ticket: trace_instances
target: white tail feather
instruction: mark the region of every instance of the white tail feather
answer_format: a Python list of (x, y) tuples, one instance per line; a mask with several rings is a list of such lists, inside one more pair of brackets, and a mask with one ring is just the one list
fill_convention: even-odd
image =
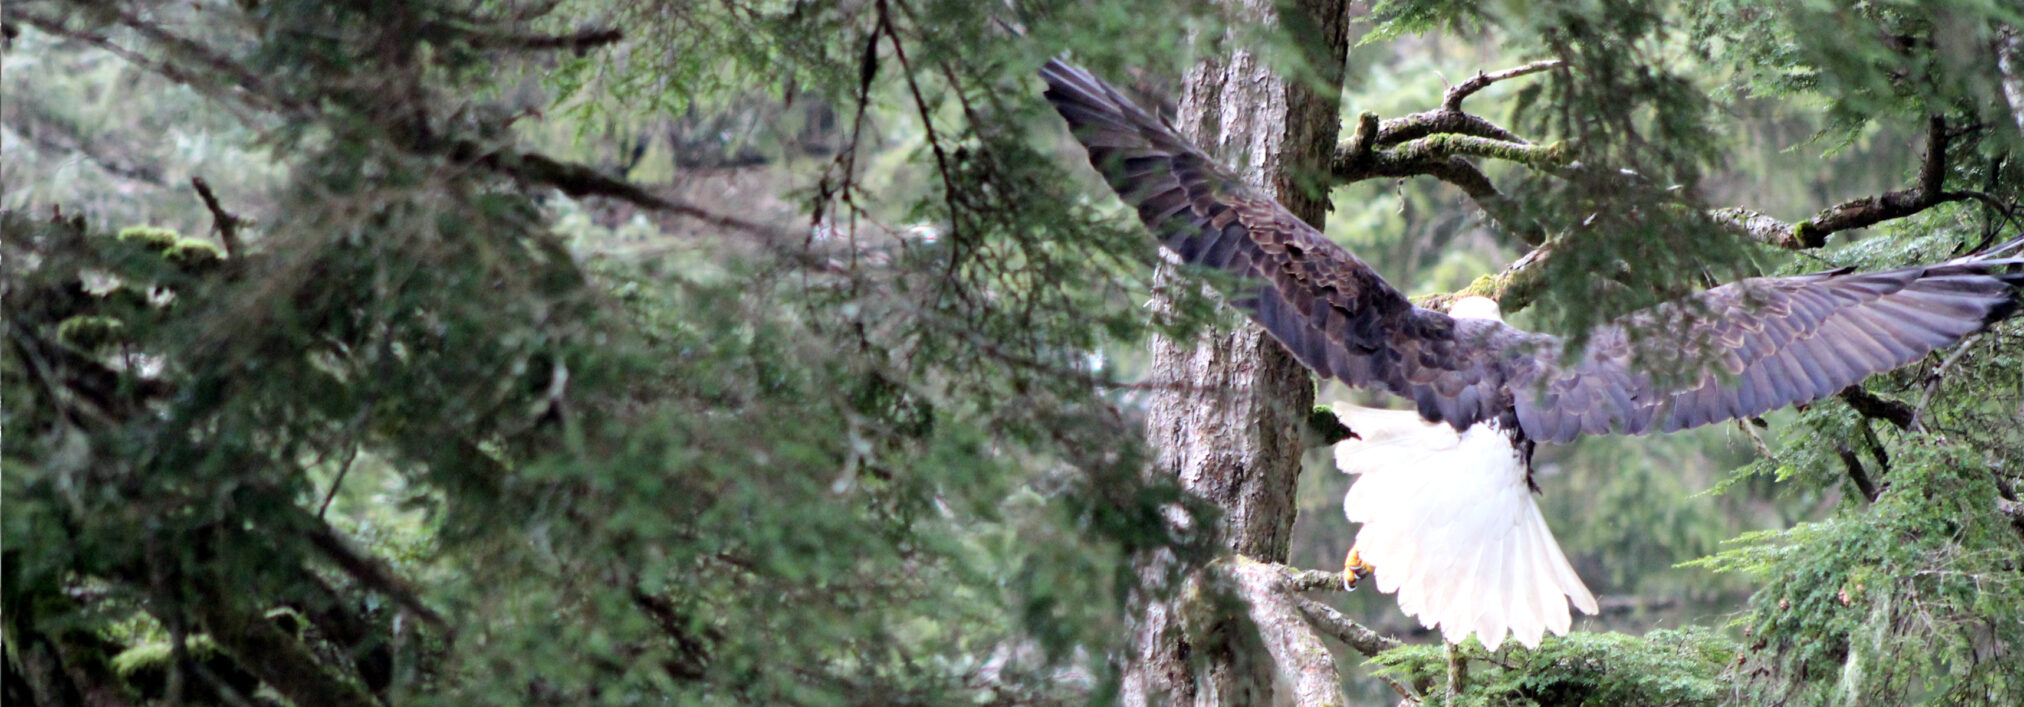
[(1362, 525), (1355, 542), (1363, 560), (1374, 566), (1377, 589), (1396, 594), (1401, 609), (1429, 628), (1439, 626), (1446, 641), (1459, 643), (1473, 632), (1487, 647), (1496, 648), (1507, 632), (1528, 648), (1536, 648), (1547, 631), (1563, 636), (1571, 627), (1569, 601), (1586, 613), (1597, 613), (1596, 601), (1568, 563), (1529, 491), (1526, 465), (1507, 435), (1486, 423), (1459, 434), (1446, 424), (1427, 424), (1414, 411), (1388, 411), (1336, 404), (1337, 415), (1359, 437), (1336, 445), (1337, 467), (1358, 477), (1343, 501), (1346, 517)]

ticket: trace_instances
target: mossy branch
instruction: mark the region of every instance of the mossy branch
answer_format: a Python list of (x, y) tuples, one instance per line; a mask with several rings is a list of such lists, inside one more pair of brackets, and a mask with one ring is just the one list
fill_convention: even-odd
[(1503, 313), (1507, 315), (1528, 306), (1545, 287), (1544, 270), (1538, 266), (1551, 256), (1560, 242), (1556, 240), (1539, 246), (1498, 274), (1481, 276), (1459, 291), (1429, 295), (1416, 298), (1415, 303), (1424, 308), (1445, 312), (1456, 299), (1472, 296), (1482, 296), (1497, 301)]

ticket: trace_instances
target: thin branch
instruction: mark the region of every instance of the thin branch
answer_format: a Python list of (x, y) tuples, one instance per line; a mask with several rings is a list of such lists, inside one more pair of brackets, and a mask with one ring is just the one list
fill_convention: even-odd
[(238, 238), (238, 229), (245, 222), (241, 217), (224, 209), (209, 185), (202, 177), (192, 177), (191, 182), (206, 207), (212, 215), (226, 258), (230, 261), (235, 261), (242, 256), (244, 252)]
[(1461, 103), (1464, 99), (1496, 82), (1540, 72), (1564, 65), (1564, 61), (1559, 59), (1549, 59), (1491, 73), (1479, 73), (1475, 76), (1449, 89), (1445, 94), (1442, 105), (1443, 110), (1459, 112)]
[(346, 456), (321, 503), (317, 512), (317, 519), (323, 519), (352, 467), (357, 457), (359, 449), (357, 444), (352, 444), (347, 450)]
[(1373, 657), (1385, 651), (1405, 645), (1396, 639), (1385, 636), (1357, 623), (1333, 608), (1312, 599), (1300, 597), (1294, 600), (1306, 619), (1320, 630), (1367, 657)]
[(1837, 454), (1843, 463), (1847, 474), (1864, 498), (1870, 502), (1875, 502), (1879, 496), (1879, 490), (1867, 473), (1855, 452), (1845, 445), (1837, 445)]
[(516, 178), (553, 187), (572, 197), (599, 196), (619, 199), (647, 208), (687, 217), (716, 225), (768, 236), (776, 232), (768, 226), (653, 194), (637, 184), (607, 176), (585, 165), (560, 161), (535, 153), (521, 153), (509, 151), (486, 151), (476, 143), (466, 141), (454, 145), (450, 151), (451, 158), (465, 160)]
[(497, 35), (470, 33), (463, 35), (464, 41), (474, 49), (489, 50), (543, 51), (550, 50), (569, 50), (580, 56), (591, 49), (621, 41), (624, 37), (623, 31), (616, 28), (605, 28), (581, 31), (565, 35)]
[[(1294, 597), (1292, 601), (1310, 625), (1368, 658), (1401, 645), (1399, 641), (1379, 634), (1349, 619), (1338, 611), (1320, 602), (1303, 597)], [(1402, 699), (1401, 705), (1418, 704), (1432, 685), (1418, 682), (1409, 687), (1385, 676), (1382, 680)]]
[(1921, 395), (1920, 401), (1913, 412), (1908, 428), (1916, 431), (1925, 431), (1929, 420), (1928, 409), (1944, 377), (1954, 364), (1959, 360), (1983, 337), (1978, 333), (1969, 337), (1956, 347), (1929, 376)]
[(1889, 422), (1901, 430), (1909, 430), (1916, 420), (1916, 411), (1912, 406), (1900, 401), (1884, 398), (1871, 393), (1858, 384), (1844, 389), (1836, 395), (1865, 418), (1880, 419)]
[(917, 113), (921, 120), (927, 142), (936, 161), (937, 169), (945, 190), (944, 198), (950, 211), (949, 230), (951, 252), (950, 265), (951, 270), (960, 259), (954, 255), (961, 249), (963, 220), (956, 205), (959, 194), (950, 160), (934, 125), (934, 110), (923, 96), (901, 40), (891, 22), (885, 1), (878, 2), (878, 22), (893, 48), (895, 58), (899, 61)]
[(190, 87), (206, 95), (222, 99), (221, 104), (234, 111), (244, 123), (257, 124), (252, 117), (239, 111), (246, 106), (272, 112), (279, 112), (279, 107), (267, 103), (268, 97), (249, 90), (236, 91), (199, 73), (187, 71), (170, 62), (153, 59), (99, 35), (67, 28), (61, 20), (24, 14), (24, 22), (46, 33), (87, 43), (113, 54), (142, 69), (156, 73), (171, 81)]
[(378, 557), (358, 552), (326, 525), (316, 520), (316, 525), (301, 532), (302, 536), (347, 574), (373, 590), (385, 594), (406, 610), (443, 633), (444, 641), (454, 639), (454, 629), (436, 612), (421, 602), (416, 592)]
[(1735, 208), (1715, 210), (1709, 214), (1718, 223), (1759, 242), (1790, 249), (1821, 247), (1830, 233), (1872, 226), (1881, 222), (1910, 216), (1942, 204), (1973, 199), (1985, 202), (2013, 221), (2014, 208), (1983, 192), (1944, 190), (1947, 150), (1952, 137), (1943, 117), (1933, 116), (1928, 119), (1926, 149), (1916, 184), (1910, 188), (1843, 202), (1824, 209), (1808, 220), (1789, 224), (1748, 209)]
[(1331, 655), (1297, 603), (1301, 598), (1293, 594), (1280, 567), (1236, 555), (1220, 565), (1249, 607), (1249, 614), (1283, 683), (1292, 687), (1294, 705), (1321, 706), (1346, 704), (1341, 688), (1341, 678)]

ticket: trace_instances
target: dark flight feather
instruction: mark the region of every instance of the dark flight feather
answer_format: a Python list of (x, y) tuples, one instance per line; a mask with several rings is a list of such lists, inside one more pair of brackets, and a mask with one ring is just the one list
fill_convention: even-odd
[[(1817, 400), (1879, 372), (1908, 364), (2018, 312), (2023, 260), (1966, 258), (1943, 264), (1864, 273), (1839, 270), (1791, 277), (1746, 279), (1626, 317), (1594, 331), (1577, 360), (1561, 362), (1562, 340), (1483, 319), (1459, 319), (1415, 306), (1367, 265), (1258, 190), (1244, 183), (1108, 85), (1081, 69), (1055, 59), (1043, 68), (1047, 96), (1089, 152), (1090, 160), (1165, 247), (1190, 264), (1218, 268), (1246, 279), (1229, 297), (1310, 369), (1358, 387), (1378, 387), (1414, 401), (1424, 419), (1464, 429), (1486, 419), (1514, 422), (1533, 441), (1565, 442), (1585, 434), (1673, 431)], [(1685, 368), (1688, 375), (1655, 377), (1644, 372)]]

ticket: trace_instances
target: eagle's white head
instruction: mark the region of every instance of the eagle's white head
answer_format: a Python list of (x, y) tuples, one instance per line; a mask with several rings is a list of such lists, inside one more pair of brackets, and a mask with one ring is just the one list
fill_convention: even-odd
[(1497, 302), (1489, 298), (1480, 296), (1465, 296), (1455, 300), (1450, 304), (1449, 315), (1454, 318), (1485, 319), (1501, 321), (1501, 311)]

